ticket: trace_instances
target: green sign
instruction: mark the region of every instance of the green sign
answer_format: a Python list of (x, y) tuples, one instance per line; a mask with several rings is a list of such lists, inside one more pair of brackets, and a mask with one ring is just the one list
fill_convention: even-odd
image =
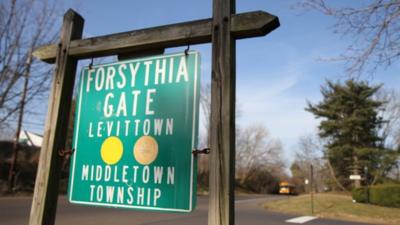
[(188, 212), (194, 210), (196, 198), (196, 176), (197, 160), (191, 151), (197, 147), (199, 100), (199, 67), (200, 55), (196, 52), (191, 52), (187, 55), (182, 54), (163, 55), (83, 68), (81, 74), (76, 107), (73, 146), (75, 150), (71, 162), (69, 189), (69, 200), (73, 203), (101, 206), (163, 211)]

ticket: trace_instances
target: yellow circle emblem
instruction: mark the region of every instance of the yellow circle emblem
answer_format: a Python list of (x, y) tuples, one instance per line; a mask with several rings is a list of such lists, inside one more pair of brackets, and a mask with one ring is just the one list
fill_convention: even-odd
[(134, 146), (133, 153), (136, 160), (138, 162), (143, 165), (147, 165), (151, 163), (157, 158), (158, 154), (158, 144), (156, 140), (153, 137), (149, 136), (141, 136), (136, 142)]
[(121, 159), (123, 152), (123, 145), (121, 141), (118, 137), (112, 136), (104, 140), (101, 147), (101, 157), (103, 161), (107, 164), (111, 165), (115, 164)]

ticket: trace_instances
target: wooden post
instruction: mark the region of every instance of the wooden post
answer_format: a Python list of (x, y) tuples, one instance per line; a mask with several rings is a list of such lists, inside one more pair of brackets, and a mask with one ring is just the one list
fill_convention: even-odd
[(73, 86), (75, 77), (77, 59), (91, 58), (110, 55), (118, 55), (122, 58), (135, 56), (151, 51), (160, 51), (165, 48), (204, 43), (212, 42), (212, 92), (211, 133), (210, 182), (209, 225), (234, 225), (234, 217), (235, 119), (235, 39), (263, 36), (280, 26), (278, 18), (265, 12), (259, 11), (239, 14), (235, 14), (235, 0), (213, 0), (213, 18), (138, 30), (90, 38), (81, 40), (84, 19), (70, 9), (65, 15), (60, 44), (43, 46), (34, 52), (34, 56), (49, 63), (56, 63), (55, 75), (51, 94), (43, 144), (41, 152), (30, 219), (30, 225), (54, 224), (57, 201), (59, 176), (60, 172), (60, 158), (57, 152), (65, 146)]
[(82, 35), (84, 21), (82, 17), (70, 9), (66, 13), (64, 17), (61, 35), (61, 40), (57, 50), (56, 65), (52, 85), (52, 91), (50, 96), (42, 148), (40, 154), (39, 162), (31, 211), (29, 225), (53, 225), (55, 221), (55, 217), (58, 197), (58, 191), (61, 166), (61, 158), (57, 152), (65, 147), (67, 130), (76, 70), (77, 60), (69, 56), (69, 49), (70, 41), (76, 39), (80, 39)]
[[(208, 43), (211, 41), (213, 20), (210, 18), (200, 20), (143, 29), (83, 39), (71, 41), (69, 49), (69, 55), (79, 59), (85, 59), (103, 56), (130, 54), (134, 52), (137, 56), (137, 52), (158, 50), (173, 47), (186, 46), (189, 44), (195, 44)], [(276, 29), (279, 25), (278, 17), (263, 11), (250, 12), (232, 15), (230, 31), (232, 36), (236, 39), (240, 39), (263, 36)], [(51, 44), (39, 48), (34, 51), (34, 56), (48, 63), (55, 63), (57, 45)]]
[(232, 14), (235, 14), (235, 0), (213, 0), (213, 7), (212, 47), (212, 66), (211, 99), (211, 143), (210, 168), (209, 197), (208, 225), (234, 225), (234, 193), (235, 159), (235, 76), (235, 40), (230, 31)]

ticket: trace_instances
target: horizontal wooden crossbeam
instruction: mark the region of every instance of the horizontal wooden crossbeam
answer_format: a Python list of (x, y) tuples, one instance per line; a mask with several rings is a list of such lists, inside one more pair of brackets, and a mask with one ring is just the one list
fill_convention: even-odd
[[(193, 44), (199, 44), (211, 42), (212, 24), (212, 19), (199, 20), (156, 27), (96, 37), (71, 41), (69, 48), (69, 56), (79, 59), (91, 58), (103, 56), (114, 55), (146, 50), (154, 50)], [(231, 29), (231, 33), (235, 39), (240, 39), (252, 37), (263, 36), (276, 29), (279, 25), (278, 17), (263, 11), (257, 11), (232, 15)], [(53, 44), (40, 47), (33, 52), (34, 56), (48, 63), (54, 63), (56, 55), (57, 45)]]

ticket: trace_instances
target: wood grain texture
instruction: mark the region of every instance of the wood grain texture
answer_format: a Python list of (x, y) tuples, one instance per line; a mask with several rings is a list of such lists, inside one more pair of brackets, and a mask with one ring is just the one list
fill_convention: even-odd
[[(125, 32), (73, 41), (70, 44), (69, 55), (79, 59), (121, 54), (135, 52), (154, 50), (187, 45), (190, 44), (198, 44), (211, 42), (213, 19), (206, 19), (163, 26)], [(239, 39), (259, 36), (263, 36), (270, 32), (279, 26), (279, 21), (277, 17), (262, 11), (257, 11), (233, 15), (228, 28), (234, 38)], [(57, 45), (52, 45), (42, 46), (34, 51), (34, 56), (42, 60), (50, 63), (54, 63), (56, 55)]]
[(40, 154), (39, 162), (29, 222), (30, 225), (53, 225), (55, 221), (56, 210), (58, 197), (59, 180), (61, 168), (61, 158), (58, 154), (59, 150), (65, 147), (70, 109), (75, 78), (77, 60), (68, 56), (71, 40), (77, 39), (81, 38), (82, 34), (84, 21), (83, 18), (72, 10), (68, 10), (64, 16), (63, 26), (61, 33), (61, 40), (57, 50), (57, 57), (52, 84), (52, 90), (49, 99), (49, 104), (45, 126), (43, 142)]
[(234, 203), (235, 149), (235, 115), (236, 61), (236, 49), (235, 38), (231, 32), (232, 19), (231, 15), (235, 13), (235, 0), (213, 0), (213, 21), (212, 44), (212, 70), (211, 93), (211, 121), (210, 134), (211, 154), (209, 160), (209, 171), (210, 175), (209, 180), (209, 200), (208, 225), (234, 225)]

